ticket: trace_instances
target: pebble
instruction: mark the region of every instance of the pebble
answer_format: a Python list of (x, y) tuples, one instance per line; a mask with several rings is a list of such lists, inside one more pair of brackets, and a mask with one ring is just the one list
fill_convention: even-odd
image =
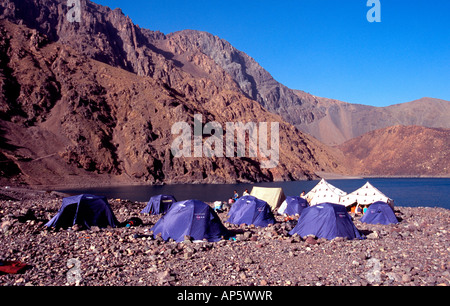
[[(30, 268), (20, 275), (0, 275), (0, 286), (66, 286), (69, 272), (78, 277), (80, 286), (153, 286), (164, 285), (187, 286), (224, 286), (277, 285), (292, 286), (375, 285), (394, 286), (405, 285), (450, 286), (449, 261), (450, 256), (449, 239), (450, 211), (442, 208), (420, 208), (396, 207), (396, 214), (403, 219), (398, 225), (367, 225), (355, 220), (355, 226), (366, 234), (367, 239), (354, 241), (340, 238), (331, 241), (310, 237), (288, 236), (288, 230), (293, 224), (285, 225), (282, 217), (277, 216), (277, 224), (267, 228), (259, 228), (252, 226), (234, 226), (226, 223), (226, 211), (218, 215), (229, 230), (239, 233), (237, 241), (206, 242), (194, 243), (188, 235), (182, 243), (166, 242), (159, 236), (154, 239), (149, 236), (149, 229), (159, 220), (160, 216), (139, 215), (145, 225), (131, 228), (103, 229), (94, 226), (87, 232), (75, 226), (70, 230), (46, 230), (42, 225), (57, 212), (63, 198), (56, 194), (26, 193), (20, 194), (11, 190), (1, 190), (5, 195), (18, 200), (14, 201), (0, 200), (0, 260), (20, 260), (28, 264)], [(113, 199), (110, 204), (120, 223), (134, 216), (147, 204)]]

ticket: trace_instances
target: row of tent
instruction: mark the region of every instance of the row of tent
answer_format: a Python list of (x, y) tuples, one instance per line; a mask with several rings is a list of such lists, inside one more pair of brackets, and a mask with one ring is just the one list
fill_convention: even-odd
[[(303, 197), (309, 206), (313, 206), (325, 203), (329, 203), (342, 205), (348, 208), (352, 206), (361, 205), (370, 205), (376, 202), (385, 202), (394, 208), (394, 201), (388, 197), (375, 187), (369, 182), (360, 188), (349, 194), (334, 186), (324, 179), (322, 179), (312, 190)], [(287, 198), (292, 204), (302, 200), (297, 197), (287, 197), (285, 196), (282, 188), (274, 188), (254, 187), (252, 190), (251, 195), (263, 200), (267, 202), (274, 212), (277, 208), (279, 213), (283, 214), (285, 208), (289, 207), (286, 202)]]
[[(349, 239), (361, 239), (362, 237), (353, 223), (345, 205), (326, 202), (311, 206), (303, 197), (285, 197), (282, 189), (266, 188), (255, 187), (251, 194), (238, 199), (230, 209), (227, 222), (239, 225), (244, 224), (265, 227), (276, 222), (273, 211), (284, 206), (283, 214), (300, 215), (297, 225), (290, 233), (292, 235), (297, 234), (303, 237), (310, 235), (314, 235), (319, 238), (332, 239), (336, 237), (345, 237)], [(188, 200), (179, 202), (171, 195), (160, 195), (151, 198), (147, 205), (140, 213), (163, 215), (151, 230), (155, 236), (160, 234), (164, 240), (172, 239), (178, 242), (183, 241), (185, 236), (189, 236), (196, 240), (206, 240), (213, 242), (229, 238), (231, 234), (222, 223), (214, 209), (204, 202), (197, 200)], [(103, 228), (110, 226), (115, 228), (120, 226), (106, 198), (102, 196), (86, 195), (73, 196), (75, 197), (64, 198), (61, 208), (56, 216), (46, 224), (47, 227), (62, 228), (68, 228), (76, 224), (89, 228), (94, 225)], [(388, 224), (397, 222), (393, 209), (387, 202), (379, 201), (370, 206), (368, 211), (361, 220), (362, 222)]]

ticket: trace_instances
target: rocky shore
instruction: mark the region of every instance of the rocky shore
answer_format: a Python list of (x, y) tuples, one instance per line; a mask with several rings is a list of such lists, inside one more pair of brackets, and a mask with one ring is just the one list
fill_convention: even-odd
[(226, 223), (226, 211), (219, 214), (226, 227), (236, 234), (236, 240), (227, 240), (216, 243), (194, 243), (187, 239), (184, 243), (168, 242), (151, 238), (148, 231), (160, 217), (139, 215), (146, 204), (111, 198), (110, 203), (119, 221), (124, 222), (133, 217), (142, 218), (144, 225), (130, 228), (78, 230), (47, 230), (42, 226), (59, 211), (63, 194), (14, 189), (0, 189), (0, 260), (25, 262), (29, 267), (22, 273), (15, 275), (0, 275), (0, 286), (65, 286), (70, 285), (93, 286), (326, 286), (334, 285), (431, 286), (450, 286), (450, 237), (449, 233), (450, 211), (445, 209), (396, 207), (396, 215), (402, 221), (397, 225), (384, 226), (363, 224), (355, 217), (355, 225), (368, 239), (351, 241), (339, 238), (329, 241), (321, 239), (294, 237), (287, 235), (296, 222), (286, 222), (279, 216), (275, 225), (265, 228), (256, 228), (252, 226), (236, 226)]

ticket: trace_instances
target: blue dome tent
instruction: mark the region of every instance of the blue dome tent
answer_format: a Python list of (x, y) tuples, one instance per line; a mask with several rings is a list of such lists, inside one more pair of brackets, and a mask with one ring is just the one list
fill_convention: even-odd
[(210, 206), (203, 202), (198, 200), (189, 200), (185, 201), (174, 203), (171, 208), (154, 226), (151, 230), (155, 236), (161, 233), (162, 238), (167, 241), (171, 238), (177, 242), (183, 242), (185, 236), (189, 236), (195, 240), (201, 240), (206, 239), (210, 242), (216, 242), (222, 239), (222, 237), (227, 238), (230, 236), (228, 231), (221, 222), (220, 218), (218, 216)]
[(65, 229), (73, 226), (76, 224), (90, 229), (93, 226), (97, 226), (101, 228), (105, 228), (109, 226), (114, 227), (120, 226), (105, 196), (99, 196), (83, 194), (81, 195), (65, 198), (63, 200), (62, 205), (59, 211), (45, 226), (59, 229), (60, 227)]
[(302, 212), (305, 208), (309, 207), (307, 200), (298, 196), (294, 196), (296, 197), (287, 197), (285, 201), (282, 204), (279, 210), (278, 211), (279, 214), (283, 215), (283, 214), (291, 216), (298, 215), (300, 216)]
[(356, 238), (361, 239), (362, 237), (358, 230), (355, 226), (350, 216), (347, 212), (345, 206), (337, 204), (325, 203), (309, 207), (303, 210), (296, 226), (289, 234), (292, 235), (297, 234), (302, 237), (310, 235), (314, 235), (319, 238), (324, 238), (331, 240), (337, 237), (345, 237), (349, 239), (354, 239)]
[(229, 214), (229, 218), (227, 222), (238, 225), (242, 224), (253, 225), (261, 227), (265, 227), (269, 225), (275, 223), (275, 219), (271, 210), (271, 207), (264, 201), (257, 198), (253, 196), (245, 196), (238, 199), (233, 205), (230, 210)]
[(380, 224), (384, 225), (393, 224), (397, 224), (398, 220), (392, 208), (389, 204), (385, 202), (380, 201), (370, 205), (363, 217), (361, 217), (360, 222), (364, 223), (373, 224)]
[(157, 215), (162, 214), (166, 214), (173, 204), (177, 202), (175, 198), (171, 195), (156, 195), (158, 196), (151, 197), (147, 205), (141, 212), (141, 214), (148, 214)]

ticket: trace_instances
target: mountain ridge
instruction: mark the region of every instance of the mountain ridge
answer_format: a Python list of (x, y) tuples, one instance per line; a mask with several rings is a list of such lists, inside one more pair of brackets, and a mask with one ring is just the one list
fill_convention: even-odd
[(364, 176), (435, 176), (450, 177), (450, 129), (434, 128), (430, 128), (419, 126), (407, 126), (397, 125), (375, 130), (348, 141), (339, 146), (339, 147), (347, 158), (347, 166), (351, 172)]
[[(32, 184), (96, 184), (103, 182), (162, 184), (169, 183), (225, 183), (294, 180), (318, 178), (316, 173), (329, 172), (354, 175), (355, 168), (346, 164), (352, 162), (338, 147), (334, 148), (325, 145), (318, 140), (326, 142), (320, 134), (314, 135), (315, 130), (327, 135), (338, 145), (363, 128), (352, 121), (350, 115), (366, 108), (365, 118), (379, 117), (388, 122), (380, 113), (372, 117), (374, 107), (353, 105), (335, 100), (317, 97), (302, 91), (290, 89), (278, 82), (252, 58), (223, 39), (206, 32), (187, 30), (167, 34), (140, 28), (118, 8), (113, 10), (89, 1), (82, 0), (82, 23), (67, 22), (67, 7), (64, 0), (4, 0), (0, 5), (0, 18), (2, 23), (0, 91), (0, 173), (22, 175), (21, 179)], [(170, 125), (180, 121), (192, 123), (195, 114), (202, 114), (207, 122), (217, 121), (224, 126), (226, 122), (280, 122), (280, 165), (272, 170), (260, 169), (258, 158), (233, 158), (215, 159), (173, 158), (169, 148), (174, 136), (170, 134)], [(378, 128), (376, 124), (360, 118), (355, 121), (366, 127)], [(390, 109), (399, 116), (408, 113), (400, 105)], [(300, 132), (308, 127), (313, 137)], [(423, 116), (427, 120), (437, 122), (436, 117)], [(446, 101), (442, 100), (444, 107), (440, 114), (446, 114)], [(322, 123), (324, 128), (310, 128)], [(36, 139), (42, 139), (45, 145), (39, 144)], [(330, 120), (335, 127), (325, 125)], [(334, 110), (338, 117), (332, 116)]]
[[(316, 177), (315, 171), (325, 169), (331, 170), (339, 167), (329, 149), (310, 137), (301, 133), (278, 116), (267, 111), (258, 104), (237, 91), (233, 84), (221, 88), (206, 79), (198, 79), (179, 71), (174, 72), (183, 76), (186, 88), (190, 87), (191, 92), (182, 93), (170, 87), (162, 80), (125, 71), (79, 54), (69, 46), (53, 42), (32, 29), (5, 21), (0, 21), (0, 30), (3, 34), (0, 41), (0, 58), (5, 59), (0, 81), (14, 84), (12, 93), (9, 86), (1, 86), (0, 112), (1, 140), (0, 172), (7, 183), (11, 185), (10, 175), (19, 173), (17, 181), (33, 185), (102, 185), (107, 184), (226, 183), (310, 179)], [(217, 121), (224, 126), (227, 121), (248, 122), (280, 122), (280, 161), (278, 167), (271, 169), (261, 169), (259, 158), (173, 158), (170, 148), (175, 136), (171, 134), (170, 127), (177, 122), (193, 123), (194, 114), (202, 114), (207, 122)]]
[(315, 137), (328, 145), (339, 145), (353, 138), (358, 137), (366, 133), (379, 129), (397, 125), (416, 125), (433, 128), (450, 128), (450, 101), (433, 98), (423, 98), (409, 102), (397, 104), (385, 107), (379, 107), (357, 104), (352, 104), (332, 99), (316, 97), (318, 101), (318, 107), (326, 115), (313, 123), (297, 125), (299, 129)]
[[(87, 28), (73, 23), (64, 22), (64, 2), (57, 0), (6, 0), (0, 6), (7, 7), (0, 16), (4, 18), (16, 19), (37, 29), (52, 39), (70, 45), (80, 52), (90, 57), (137, 74), (158, 78), (180, 92), (189, 91), (189, 87), (181, 81), (184, 77), (181, 71), (189, 72), (202, 77), (211, 78), (218, 86), (229, 86), (234, 83), (233, 90), (239, 90), (271, 112), (278, 114), (285, 120), (328, 145), (335, 145), (361, 135), (360, 131), (366, 132), (387, 126), (372, 122), (364, 126), (359, 122), (352, 132), (339, 117), (348, 118), (353, 113), (346, 113), (342, 106), (336, 115), (334, 109), (330, 109), (323, 104), (325, 100), (336, 100), (317, 97), (303, 91), (291, 89), (278, 82), (250, 56), (236, 49), (227, 41), (207, 32), (192, 30), (183, 30), (167, 34), (142, 28), (133, 24), (132, 20), (119, 9), (113, 10), (89, 1), (81, 1), (83, 12), (83, 23), (90, 24)], [(387, 115), (377, 112), (371, 117), (384, 119), (390, 112), (388, 108)], [(410, 124), (406, 120), (390, 122), (391, 125), (400, 124)], [(364, 117), (368, 117), (375, 112), (358, 111)], [(446, 111), (445, 122), (450, 122), (450, 112)], [(47, 7), (51, 14), (42, 13), (42, 7)], [(182, 68), (174, 74), (174, 66)], [(424, 124), (429, 127), (449, 127)], [(217, 67), (222, 68), (226, 75), (222, 71), (218, 71)], [(336, 139), (329, 139), (335, 133)], [(49, 20), (45, 19), (47, 15), (52, 16)], [(427, 107), (423, 107), (422, 111), (427, 111)], [(196, 98), (194, 93), (190, 98)], [(32, 8), (27, 10), (22, 7)], [(16, 7), (15, 11), (10, 7)], [(417, 120), (414, 124), (420, 124)], [(326, 130), (321, 134), (320, 130)]]

